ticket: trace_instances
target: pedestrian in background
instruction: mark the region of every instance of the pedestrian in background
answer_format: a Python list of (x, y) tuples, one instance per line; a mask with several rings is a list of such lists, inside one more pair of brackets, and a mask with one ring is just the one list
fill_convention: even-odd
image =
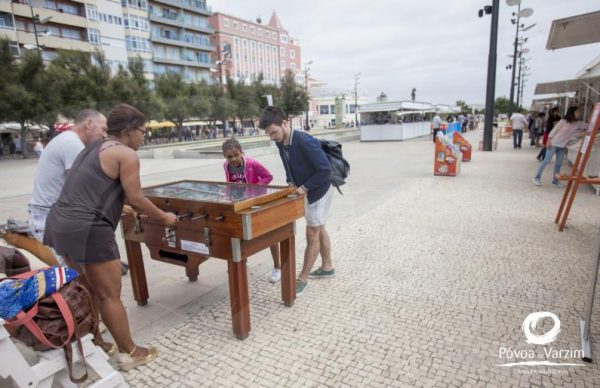
[(556, 124), (561, 118), (559, 114), (559, 106), (554, 106), (556, 107), (551, 108), (547, 117), (546, 120), (545, 128), (543, 136), (543, 145), (542, 149), (536, 158), (541, 161), (545, 158), (547, 148), (546, 148), (548, 137), (550, 133)]
[(541, 176), (546, 165), (550, 163), (553, 155), (556, 154), (556, 161), (553, 175), (552, 184), (556, 186), (563, 186), (558, 179), (567, 144), (584, 133), (587, 127), (587, 124), (579, 120), (580, 116), (578, 107), (574, 106), (568, 108), (565, 118), (559, 121), (552, 130), (549, 135), (546, 147), (548, 149), (544, 159), (541, 163), (532, 182), (537, 186), (541, 186)]
[(514, 149), (521, 148), (522, 143), (523, 131), (527, 126), (527, 121), (525, 117), (522, 113), (523, 109), (519, 109), (513, 114), (510, 119), (513, 132), (513, 145)]

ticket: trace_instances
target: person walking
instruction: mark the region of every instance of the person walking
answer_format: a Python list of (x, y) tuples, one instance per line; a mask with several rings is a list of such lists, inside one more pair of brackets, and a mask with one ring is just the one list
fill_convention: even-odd
[[(335, 276), (331, 255), (331, 242), (325, 227), (328, 211), (331, 204), (333, 193), (330, 176), (331, 168), (327, 157), (319, 141), (310, 135), (302, 131), (292, 130), (286, 113), (280, 108), (273, 106), (268, 106), (262, 111), (259, 126), (276, 143), (286, 174), (286, 180), (291, 186), (296, 188), (295, 193), (306, 196), (305, 203), (306, 233), (307, 245), (304, 254), (304, 263), (296, 283), (296, 296), (302, 295), (308, 284), (308, 278), (314, 279), (331, 278)], [(322, 262), (322, 267), (310, 272), (320, 252)]]
[(435, 143), (437, 135), (440, 130), (441, 124), (442, 124), (442, 120), (438, 113), (436, 113), (432, 120), (433, 138), (433, 142)]
[(553, 174), (552, 184), (556, 186), (563, 186), (558, 179), (567, 144), (584, 133), (587, 127), (586, 123), (579, 120), (580, 116), (578, 107), (574, 106), (568, 108), (565, 118), (559, 121), (552, 130), (549, 135), (546, 147), (547, 149), (544, 160), (540, 164), (536, 174), (532, 182), (537, 186), (541, 186), (541, 176), (545, 168), (550, 162), (554, 154), (556, 154), (556, 161)]
[(542, 144), (543, 146), (540, 152), (536, 158), (540, 161), (544, 160), (546, 152), (546, 147), (549, 135), (552, 130), (556, 124), (561, 118), (559, 114), (559, 106), (554, 106), (556, 107), (551, 108), (548, 114), (546, 121), (545, 128), (543, 136)]
[(527, 126), (527, 121), (525, 117), (522, 113), (523, 110), (520, 108), (510, 117), (513, 133), (513, 145), (514, 149), (521, 148), (523, 135), (523, 131)]

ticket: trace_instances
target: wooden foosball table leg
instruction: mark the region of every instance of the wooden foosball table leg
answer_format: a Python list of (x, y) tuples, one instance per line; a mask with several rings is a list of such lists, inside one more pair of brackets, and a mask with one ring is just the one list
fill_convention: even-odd
[(281, 265), (281, 289), (282, 299), (285, 305), (289, 307), (293, 306), (296, 296), (296, 279), (295, 256), (295, 236), (293, 235), (280, 243)]
[(125, 243), (130, 275), (134, 297), (138, 304), (139, 305), (146, 305), (149, 297), (145, 271), (140, 243), (138, 242), (126, 240)]
[(228, 261), (228, 268), (231, 310), (232, 312), (232, 325), (234, 334), (238, 339), (243, 340), (248, 337), (250, 330), (249, 298), (246, 259), (243, 259), (239, 262)]
[(186, 271), (186, 275), (191, 283), (197, 281), (199, 273), (199, 265), (205, 260), (202, 260), (196, 257), (192, 256), (190, 257), (189, 257), (185, 267)]

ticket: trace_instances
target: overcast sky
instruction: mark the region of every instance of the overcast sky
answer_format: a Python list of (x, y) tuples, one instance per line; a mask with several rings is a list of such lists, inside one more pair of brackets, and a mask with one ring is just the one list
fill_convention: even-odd
[[(383, 91), (393, 100), (409, 99), (412, 87), (417, 88), (417, 101), (453, 104), (460, 98), (470, 103), (485, 103), (485, 96), (491, 22), (490, 14), (479, 19), (476, 11), (492, 1), (488, 0), (228, 0), (207, 0), (214, 12), (223, 12), (254, 21), (259, 16), (267, 23), (274, 9), (291, 36), (300, 40), (303, 63), (312, 60), (311, 76), (327, 83), (327, 87), (349, 90), (354, 88), (354, 74), (361, 72), (359, 91), (372, 100)], [(599, 10), (600, 0), (522, 0), (522, 8), (531, 8), (535, 11), (531, 17), (521, 19), (526, 26), (537, 22), (535, 28), (521, 34), (529, 38), (524, 47), (529, 48), (531, 75), (525, 87), (524, 105), (530, 105), (536, 83), (573, 78), (584, 66), (600, 54), (600, 43), (550, 51), (545, 48), (552, 20)], [(515, 29), (510, 21), (511, 13), (518, 7), (509, 7), (501, 0), (499, 21), (496, 96), (509, 96), (511, 71), (504, 68), (512, 61), (507, 55), (512, 53)]]

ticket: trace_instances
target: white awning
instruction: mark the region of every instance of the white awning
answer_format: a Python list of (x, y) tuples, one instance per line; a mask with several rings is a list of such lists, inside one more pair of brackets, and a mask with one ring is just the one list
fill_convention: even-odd
[(587, 44), (600, 42), (600, 11), (597, 11), (589, 13), (560, 19), (553, 21), (551, 27), (546, 47), (549, 50), (557, 49)]
[(581, 78), (568, 80), (548, 82), (544, 83), (537, 83), (535, 90), (535, 95), (546, 94), (557, 94), (573, 92), (589, 87), (600, 80), (600, 77), (590, 77), (586, 78)]

